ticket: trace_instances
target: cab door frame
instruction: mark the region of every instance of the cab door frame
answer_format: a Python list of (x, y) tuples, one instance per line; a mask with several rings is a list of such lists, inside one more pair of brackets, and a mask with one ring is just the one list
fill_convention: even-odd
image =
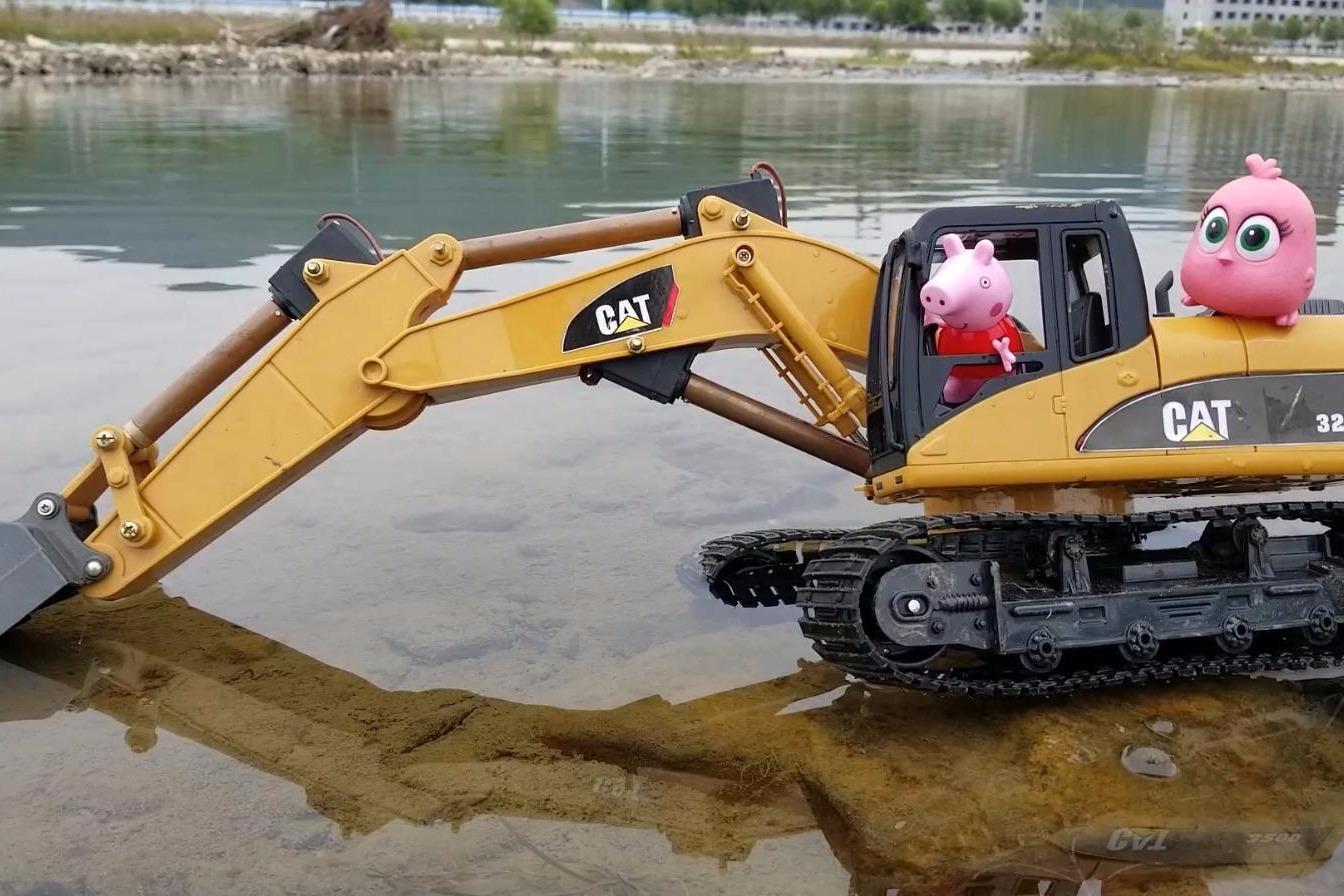
[(918, 264), (912, 264), (909, 255), (900, 298), (899, 362), (901, 366), (898, 380), (907, 444), (913, 444), (937, 426), (996, 394), (1041, 377), (1060, 372), (1063, 367), (1063, 341), (1059, 311), (1060, 269), (1051, 224), (998, 224), (988, 223), (969, 230), (972, 234), (1033, 231), (1036, 240), (1038, 286), (1040, 290), (1043, 351), (1019, 354), (1014, 373), (988, 380), (974, 398), (954, 408), (941, 403), (942, 391), (952, 367), (979, 363), (1000, 364), (998, 354), (942, 356), (926, 353), (923, 311), (917, 295), (928, 278), (939, 238), (948, 233), (965, 234), (969, 229), (963, 226), (945, 226), (933, 231), (930, 239), (920, 244)]

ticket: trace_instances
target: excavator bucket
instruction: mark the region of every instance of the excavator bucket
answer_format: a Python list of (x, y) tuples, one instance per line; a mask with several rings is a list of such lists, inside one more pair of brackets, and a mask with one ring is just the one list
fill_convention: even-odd
[(20, 623), (33, 611), (65, 595), (73, 588), (96, 581), (110, 568), (109, 558), (89, 549), (81, 540), (67, 516), (65, 501), (57, 494), (42, 494), (35, 500), (25, 515), (13, 522), (0, 522), (0, 634)]

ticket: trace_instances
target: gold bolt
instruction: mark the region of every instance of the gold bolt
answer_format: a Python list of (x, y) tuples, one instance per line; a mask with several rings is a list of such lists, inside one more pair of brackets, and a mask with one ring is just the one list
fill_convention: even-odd
[(117, 444), (117, 434), (112, 430), (101, 430), (95, 434), (94, 441), (98, 448), (109, 449), (113, 447)]
[(128, 520), (121, 523), (119, 528), (119, 532), (122, 538), (129, 542), (134, 542), (139, 540), (143, 534), (142, 526), (137, 522), (133, 520)]
[(319, 259), (309, 259), (304, 266), (304, 273), (306, 278), (315, 282), (320, 282), (325, 280), (327, 272), (324, 264)]
[(733, 217), (732, 222), (733, 226), (739, 230), (746, 229), (750, 222), (750, 214), (744, 209), (739, 209)]
[(743, 266), (749, 265), (753, 262), (754, 256), (752, 250), (746, 246), (742, 246), (737, 249), (735, 253), (735, 259), (738, 265)]
[(453, 252), (451, 247), (444, 241), (436, 241), (431, 246), (431, 256), (433, 261), (439, 264), (445, 264), (453, 258)]
[(636, 335), (631, 337), (627, 341), (627, 347), (629, 351), (634, 354), (642, 353), (647, 346), (643, 337)]
[(107, 474), (108, 485), (114, 488), (119, 488), (124, 486), (128, 480), (128, 476), (127, 471), (123, 468), (116, 467), (108, 469)]
[(703, 211), (704, 217), (713, 220), (719, 218), (723, 210), (723, 205), (721, 200), (716, 197), (710, 197), (705, 200), (703, 207)]

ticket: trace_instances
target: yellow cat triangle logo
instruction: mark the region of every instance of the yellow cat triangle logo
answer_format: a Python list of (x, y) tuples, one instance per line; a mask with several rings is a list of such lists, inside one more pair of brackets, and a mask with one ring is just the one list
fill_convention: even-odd
[(1206, 423), (1201, 422), (1189, 430), (1189, 433), (1180, 441), (1185, 442), (1202, 442), (1225, 441), (1226, 437), (1222, 435)]
[(649, 324), (633, 316), (627, 315), (621, 321), (614, 332), (621, 333), (642, 328)]

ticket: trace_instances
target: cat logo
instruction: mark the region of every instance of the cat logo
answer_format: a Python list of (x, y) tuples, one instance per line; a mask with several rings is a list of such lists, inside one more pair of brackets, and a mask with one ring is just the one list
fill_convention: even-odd
[(1160, 829), (1151, 831), (1147, 833), (1140, 833), (1127, 828), (1120, 828), (1113, 830), (1106, 844), (1107, 850), (1111, 852), (1166, 851), (1169, 831)]
[(615, 303), (598, 305), (594, 311), (598, 328), (601, 333), (608, 336), (640, 331), (652, 325), (648, 307), (649, 294), (635, 296), (628, 300), (622, 299)]
[(638, 273), (612, 286), (583, 308), (571, 319), (564, 336), (562, 351), (568, 352), (666, 328), (672, 323), (678, 294), (678, 288), (671, 265)]
[(1179, 443), (1223, 442), (1229, 440), (1228, 413), (1233, 401), (1225, 399), (1208, 400), (1193, 400), (1188, 404), (1178, 401), (1168, 401), (1162, 406), (1163, 432), (1168, 442)]

